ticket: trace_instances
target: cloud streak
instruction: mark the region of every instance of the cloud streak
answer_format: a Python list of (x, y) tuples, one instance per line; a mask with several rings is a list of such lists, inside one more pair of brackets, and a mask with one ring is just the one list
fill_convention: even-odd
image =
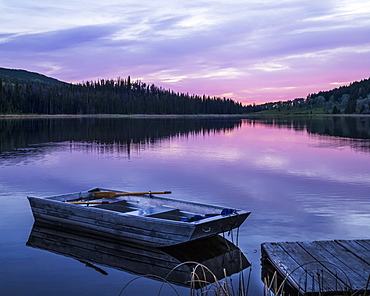
[(369, 77), (370, 40), (366, 37), (370, 32), (370, 5), (359, 0), (348, 3), (344, 1), (296, 1), (284, 0), (279, 2), (267, 0), (261, 1), (188, 1), (176, 3), (169, 1), (145, 1), (139, 5), (132, 1), (125, 1), (107, 0), (103, 3), (83, 1), (72, 2), (68, 0), (47, 5), (39, 3), (31, 5), (25, 0), (15, 0), (10, 3), (0, 5), (4, 25), (0, 26), (0, 67), (20, 68), (43, 73), (65, 81), (77, 82), (102, 78), (112, 78), (127, 76), (177, 91), (216, 96), (226, 96), (245, 103), (255, 103), (304, 97), (310, 93), (333, 88), (336, 83), (344, 83)]
[(96, 44), (105, 38), (112, 35), (115, 31), (114, 26), (86, 26), (82, 27), (78, 27), (69, 29), (54, 31), (38, 33), (7, 35), (2, 45), (0, 43), (0, 49), (4, 52), (17, 52), (21, 54), (42, 54), (57, 51), (72, 49), (75, 47), (82, 47)]

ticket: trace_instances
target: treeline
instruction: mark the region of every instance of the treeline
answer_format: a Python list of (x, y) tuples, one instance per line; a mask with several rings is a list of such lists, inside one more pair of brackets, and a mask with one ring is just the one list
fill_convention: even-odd
[(0, 68), (0, 114), (243, 114), (264, 111), (304, 113), (321, 112), (332, 114), (370, 114), (370, 78), (331, 90), (310, 94), (305, 98), (297, 98), (293, 100), (272, 102), (258, 105), (254, 104), (245, 106), (230, 99), (186, 94), (172, 91), (138, 81), (131, 81), (130, 76), (126, 79), (103, 79), (96, 81), (90, 81), (77, 84), (70, 84), (36, 73), (25, 71)]
[(61, 83), (56, 84), (33, 80), (22, 80), (0, 77), (0, 114), (236, 114), (245, 113), (245, 107), (230, 99), (193, 95), (178, 93), (138, 81), (131, 82), (130, 76), (126, 79), (108, 80), (102, 79), (98, 81), (85, 82), (78, 84)]
[(355, 114), (353, 113), (365, 114), (370, 113), (370, 78), (359, 82), (354, 82), (346, 86), (342, 86), (328, 91), (321, 91), (317, 93), (310, 94), (305, 98), (299, 98), (292, 100), (285, 101), (271, 102), (259, 105), (252, 105), (246, 106), (246, 112), (256, 112), (270, 110), (275, 110), (288, 112), (292, 110), (299, 110), (303, 113), (307, 113), (314, 109), (322, 108), (324, 113), (333, 114)]

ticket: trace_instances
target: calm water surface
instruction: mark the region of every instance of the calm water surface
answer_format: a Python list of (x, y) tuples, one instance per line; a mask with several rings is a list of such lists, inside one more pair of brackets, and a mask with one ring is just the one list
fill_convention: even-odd
[[(74, 259), (48, 251), (26, 246), (34, 222), (26, 195), (44, 196), (85, 190), (95, 186), (132, 191), (153, 191), (172, 190), (172, 198), (246, 209), (253, 212), (239, 231), (238, 244), (253, 266), (244, 272), (251, 275), (249, 295), (263, 295), (263, 287), (260, 277), (260, 244), (264, 242), (370, 238), (370, 137), (369, 118), (340, 118), (277, 120), (256, 120), (122, 119), (54, 119), (0, 120), (0, 295), (119, 295), (123, 287), (131, 280), (135, 279), (120, 295), (157, 295), (161, 282), (139, 277), (135, 274), (100, 266), (109, 275), (105, 275)], [(168, 286), (160, 295), (177, 295)], [(186, 288), (176, 287), (177, 292), (183, 295), (190, 295)]]

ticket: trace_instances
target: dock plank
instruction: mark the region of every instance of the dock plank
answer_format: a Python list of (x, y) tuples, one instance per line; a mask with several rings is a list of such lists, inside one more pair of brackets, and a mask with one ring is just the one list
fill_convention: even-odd
[(283, 275), (294, 288), (298, 290), (303, 290), (299, 283), (295, 277), (291, 277), (291, 274), (294, 272), (297, 277), (303, 276), (306, 274), (305, 270), (301, 268), (297, 262), (279, 245), (276, 243), (262, 243), (262, 248), (268, 255), (269, 260), (279, 273)]
[(327, 256), (331, 259), (335, 258), (343, 264), (342, 267), (350, 277), (354, 289), (358, 289), (362, 287), (362, 283), (366, 281), (367, 277), (365, 274), (370, 272), (370, 267), (361, 260), (353, 253), (343, 247), (337, 243), (333, 242), (315, 242), (320, 245), (327, 250), (330, 255)]
[[(261, 246), (263, 259), (262, 262), (271, 262), (281, 277), (286, 279), (293, 288), (303, 295), (314, 293), (322, 293), (322, 295), (352, 291), (363, 291), (367, 290), (368, 281), (370, 277), (370, 240), (336, 240), (332, 241), (291, 242), (263, 243)], [(272, 272), (267, 267), (265, 272)]]
[(299, 283), (304, 292), (312, 291), (311, 292), (318, 290), (322, 291), (332, 291), (335, 287), (335, 281), (332, 280), (332, 277), (323, 278), (324, 272), (320, 272), (323, 270), (323, 266), (313, 255), (300, 245), (296, 243), (288, 242), (278, 244), (287, 251), (289, 253), (304, 271), (304, 275), (297, 278), (298, 274), (292, 273), (292, 277), (294, 276)]
[(337, 242), (349, 251), (351, 252), (361, 260), (367, 264), (369, 267), (370, 265), (370, 250), (366, 248), (362, 245), (356, 240), (337, 240)]
[[(317, 263), (313, 264), (307, 262), (307, 268), (313, 277), (316, 272), (316, 278), (320, 285), (320, 290), (325, 291), (337, 291), (339, 286), (345, 287), (349, 287), (348, 280), (345, 276), (338, 272), (338, 264), (341, 263), (330, 257), (330, 256), (326, 250), (320, 247), (313, 242), (298, 242), (299, 245), (309, 253), (312, 254), (311, 255)], [(325, 285), (322, 284), (325, 283)]]
[(370, 252), (370, 240), (356, 240), (356, 242), (365, 248)]
[[(326, 271), (324, 275), (327, 279), (330, 275), (335, 282), (335, 288), (333, 291), (340, 287), (351, 290), (355, 289), (356, 290), (360, 289), (364, 279), (360, 274), (356, 273), (355, 269), (351, 266), (352, 262), (346, 255), (349, 254), (343, 254), (338, 244), (332, 241), (323, 241), (319, 242), (315, 241), (306, 246), (315, 257), (322, 264)], [(336, 251), (342, 255), (340, 256), (336, 255)]]

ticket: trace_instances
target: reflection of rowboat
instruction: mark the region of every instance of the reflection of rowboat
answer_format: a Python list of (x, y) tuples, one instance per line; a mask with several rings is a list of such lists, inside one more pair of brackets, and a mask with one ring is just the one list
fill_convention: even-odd
[[(161, 249), (122, 241), (118, 242), (109, 239), (103, 240), (95, 236), (65, 228), (57, 228), (35, 222), (27, 243), (28, 246), (45, 250), (65, 256), (73, 258), (102, 273), (107, 274), (103, 266), (109, 267), (140, 275), (154, 276), (158, 279), (164, 279), (176, 285), (189, 286), (190, 274), (196, 264), (191, 263), (181, 264), (183, 262), (193, 261), (202, 264), (211, 270), (219, 281), (224, 277), (224, 269), (228, 277), (250, 266), (248, 261), (238, 247), (220, 236), (216, 236), (179, 245), (166, 247)], [(212, 283), (215, 279), (208, 273), (205, 281)], [(196, 272), (200, 279), (205, 279), (199, 267)]]
[[(227, 209), (221, 207), (176, 200), (155, 196), (150, 192), (133, 193), (105, 191), (95, 188), (88, 191), (45, 198), (28, 197), (35, 220), (55, 225), (72, 227), (74, 229), (94, 233), (98, 232), (102, 235), (116, 239), (132, 240), (136, 243), (158, 246), (172, 245), (212, 236), (229, 231), (240, 226), (251, 212), (241, 210)], [(158, 194), (171, 192), (154, 192)]]

